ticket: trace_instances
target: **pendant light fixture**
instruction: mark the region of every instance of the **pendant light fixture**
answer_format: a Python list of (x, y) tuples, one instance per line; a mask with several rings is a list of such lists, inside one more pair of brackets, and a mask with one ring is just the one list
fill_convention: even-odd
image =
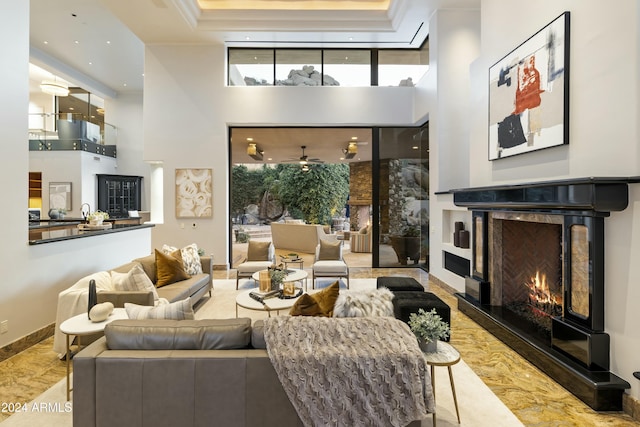
[(48, 94), (60, 97), (67, 96), (69, 95), (69, 90), (68, 85), (64, 83), (59, 81), (54, 76), (54, 80), (43, 80), (40, 86), (42, 91), (47, 94)]

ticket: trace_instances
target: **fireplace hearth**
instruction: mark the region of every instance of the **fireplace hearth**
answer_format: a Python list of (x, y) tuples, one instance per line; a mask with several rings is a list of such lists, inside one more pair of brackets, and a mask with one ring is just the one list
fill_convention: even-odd
[(612, 178), (586, 178), (574, 180), (557, 181), (520, 185), (453, 190), (455, 204), (472, 210), (473, 249), (472, 256), (472, 276), (466, 278), (465, 293), (457, 294), (460, 310), (503, 341), (594, 409), (601, 411), (622, 410), (622, 394), (631, 384), (609, 372), (609, 335), (605, 332), (604, 279), (604, 220), (613, 211), (625, 210), (628, 203), (628, 179)]

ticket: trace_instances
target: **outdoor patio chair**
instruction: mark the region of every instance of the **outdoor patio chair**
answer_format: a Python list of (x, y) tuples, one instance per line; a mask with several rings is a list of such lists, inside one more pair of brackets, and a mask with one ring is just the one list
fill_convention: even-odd
[(312, 269), (312, 290), (315, 286), (315, 279), (321, 277), (346, 278), (347, 289), (349, 286), (349, 268), (343, 258), (342, 247), (342, 241), (331, 242), (321, 239), (316, 247), (315, 256), (315, 260)]
[(251, 277), (255, 272), (266, 269), (275, 263), (275, 250), (273, 244), (270, 242), (254, 241), (250, 240), (248, 243), (247, 256), (246, 260), (237, 266), (236, 287), (236, 291), (239, 287), (239, 279), (241, 278)]

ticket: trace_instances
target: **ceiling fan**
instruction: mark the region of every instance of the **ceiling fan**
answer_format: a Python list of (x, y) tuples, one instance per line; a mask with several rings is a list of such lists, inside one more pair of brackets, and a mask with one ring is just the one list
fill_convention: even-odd
[(302, 155), (298, 158), (293, 158), (286, 161), (287, 162), (296, 162), (302, 164), (300, 165), (305, 165), (309, 163), (316, 163), (321, 164), (325, 162), (323, 161), (318, 158), (309, 158), (305, 153), (306, 146), (302, 145), (304, 146), (301, 146), (302, 151)]

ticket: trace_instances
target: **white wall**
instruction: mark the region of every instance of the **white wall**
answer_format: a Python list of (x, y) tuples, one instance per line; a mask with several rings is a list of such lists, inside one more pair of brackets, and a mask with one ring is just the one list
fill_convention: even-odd
[[(480, 57), (467, 63), (449, 64), (470, 70), (471, 93), (466, 102), (469, 126), (468, 137), (449, 138), (440, 128), (456, 117), (455, 112), (440, 107), (448, 93), (440, 93), (440, 77), (454, 72), (443, 65), (442, 52), (436, 57), (438, 93), (433, 95), (430, 128), (435, 130), (430, 135), (432, 169), (436, 163), (441, 171), (434, 176), (440, 180), (433, 190), (446, 190), (460, 186), (457, 175), (468, 173), (469, 187), (595, 176), (640, 176), (639, 127), (640, 24), (639, 2), (632, 0), (621, 0), (612, 7), (604, 7), (599, 0), (543, 0), (535, 2), (504, 0), (483, 0), (481, 8)], [(498, 60), (566, 10), (571, 11), (570, 86), (570, 144), (490, 162), (487, 158), (487, 143), (488, 68)], [(640, 257), (640, 184), (630, 184), (630, 206), (622, 212), (613, 213), (605, 222), (605, 288), (606, 331), (611, 337), (611, 371), (628, 381), (632, 387), (629, 393), (637, 399), (640, 395), (640, 387), (631, 374), (639, 369), (636, 356), (640, 351), (640, 339), (636, 330), (640, 320), (640, 290), (634, 265)], [(457, 167), (443, 151), (445, 144), (447, 150), (469, 149), (470, 161)], [(432, 200), (431, 210), (432, 220), (450, 207), (450, 195), (441, 195)], [(432, 42), (441, 41), (448, 33), (437, 20), (430, 37)], [(432, 268), (433, 274), (462, 291), (464, 282), (440, 277), (446, 273)], [(465, 108), (465, 100), (461, 97), (455, 101)], [(444, 44), (431, 45), (437, 52)]]
[(470, 185), (470, 163), (476, 162), (476, 156), (471, 155), (469, 148), (471, 122), (469, 118), (474, 116), (471, 103), (473, 78), (470, 72), (470, 66), (480, 55), (480, 10), (449, 9), (437, 11), (430, 20), (430, 69), (423, 85), (429, 117), (430, 179), (430, 273), (458, 290), (464, 290), (464, 279), (444, 268), (443, 250), (469, 260), (472, 252), (468, 249), (460, 249), (452, 245), (448, 230), (452, 229), (454, 221), (464, 221), (466, 230), (471, 228), (470, 213), (453, 205), (453, 198), (451, 194), (435, 194), (457, 188), (464, 188)]
[(28, 225), (27, 221), (29, 156), (28, 137), (29, 82), (28, 77), (29, 51), (29, 1), (0, 1), (0, 36), (11, 43), (0, 43), (0, 56), (3, 60), (3, 65), (0, 69), (0, 92), (2, 96), (2, 113), (0, 117), (0, 128), (2, 132), (2, 142), (0, 146), (0, 179), (3, 183), (2, 204), (3, 241), (0, 247), (0, 276), (0, 321), (8, 320), (9, 332), (0, 336), (0, 348), (54, 322), (58, 293), (72, 284), (84, 275), (98, 270), (111, 268), (138, 256), (148, 254), (151, 249), (151, 229), (140, 230), (32, 246), (28, 245)]
[[(228, 240), (229, 228), (228, 205), (228, 125), (414, 125), (414, 91), (409, 88), (257, 87), (225, 87), (225, 48), (221, 46), (147, 46), (145, 53), (144, 128), (144, 158), (148, 161), (162, 161), (164, 169), (164, 223), (156, 227), (153, 234), (153, 244), (158, 247), (165, 243), (177, 246), (195, 242), (213, 256), (216, 265), (228, 264)], [(175, 216), (174, 172), (176, 168), (213, 168), (214, 206), (212, 219), (192, 219), (178, 220)]]

